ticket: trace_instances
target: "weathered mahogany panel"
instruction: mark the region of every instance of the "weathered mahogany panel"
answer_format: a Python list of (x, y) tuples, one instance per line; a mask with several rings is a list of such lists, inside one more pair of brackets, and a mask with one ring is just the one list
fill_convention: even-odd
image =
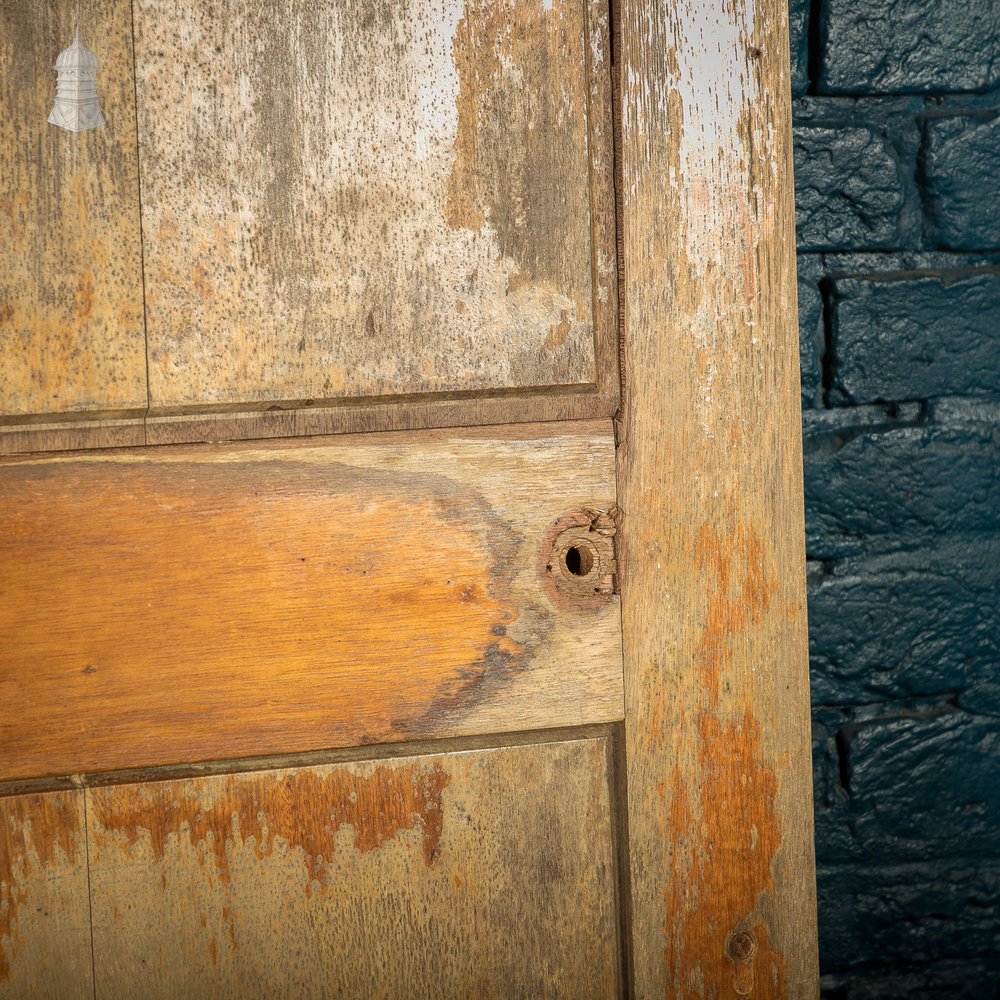
[[(13, 418), (47, 414), (91, 414), (145, 410), (147, 402), (131, 18), (129, 0), (59, 0), (47, 3), (0, 0), (0, 424)], [(98, 91), (107, 126), (76, 134), (46, 123), (56, 91), (55, 59), (72, 42), (78, 25), (83, 40), (99, 58)], [(126, 426), (117, 429), (128, 442), (142, 441)]]
[(151, 404), (155, 412), (259, 403), (554, 386), (596, 386), (594, 298), (607, 301), (614, 271), (612, 255), (594, 253), (591, 228), (590, 53), (602, 58), (604, 36), (591, 32), (585, 0), (412, 0), (358, 4), (353, 0), (238, 0), (221, 9), (207, 0), (140, 0), (135, 4), (138, 100)]
[(140, 996), (150, 998), (253, 997), (478, 998), (608, 998), (618, 996), (617, 923), (605, 739), (598, 739), (94, 789), (88, 789), (97, 998)]
[[(622, 718), (620, 607), (614, 589), (613, 544), (599, 513), (613, 508), (615, 490), (612, 428), (604, 423), (361, 437), (273, 445), (180, 448), (2, 461), (0, 471), (0, 778), (9, 779), (365, 744), (410, 738), (549, 727)], [(603, 555), (584, 580), (592, 594), (582, 596), (552, 527), (570, 514), (596, 527), (588, 536)]]
[(714, 1000), (739, 996), (788, 1000), (818, 996), (807, 661), (787, 20), (784, 0), (678, 1), (666, 5), (622, 0), (620, 30), (626, 379), (620, 470), (623, 529), (623, 621), (626, 679), (626, 742), (632, 894), (632, 942), (636, 997)]
[(92, 962), (88, 889), (84, 797), (82, 791), (63, 791), (0, 798), (0, 997), (46, 1000), (90, 1000), (93, 995)]

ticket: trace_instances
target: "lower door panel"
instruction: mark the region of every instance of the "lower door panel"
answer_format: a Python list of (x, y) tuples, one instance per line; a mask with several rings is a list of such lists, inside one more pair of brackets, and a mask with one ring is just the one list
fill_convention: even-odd
[[(25, 915), (53, 896), (47, 886), (61, 874), (64, 900), (85, 918), (86, 862), (88, 855), (95, 993), (100, 998), (144, 997), (585, 998), (618, 996), (620, 971), (607, 738), (598, 738), (99, 787), (53, 795), (86, 800), (86, 851), (79, 844), (14, 859), (0, 880), (12, 886)], [(3, 926), (4, 954), (32, 954), (32, 933), (51, 941), (53, 926), (21, 917)], [(24, 830), (46, 813), (18, 805), (38, 795), (0, 799), (5, 831)], [(90, 981), (85, 966), (63, 966), (64, 980), (46, 996), (76, 996)], [(8, 995), (30, 995), (31, 968), (21, 968), (19, 988), (8, 966)], [(87, 925), (78, 921), (74, 939), (78, 951)]]

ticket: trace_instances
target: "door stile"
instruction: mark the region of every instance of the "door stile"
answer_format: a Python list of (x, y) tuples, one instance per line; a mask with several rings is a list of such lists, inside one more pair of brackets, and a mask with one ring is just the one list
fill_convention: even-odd
[(785, 6), (775, 0), (743, 0), (729, 4), (682, 0), (670, 5), (622, 0), (616, 53), (621, 86), (625, 352), (629, 365), (619, 452), (619, 502), (625, 513), (621, 536), (632, 955), (635, 997), (812, 997), (818, 993), (806, 627), (787, 21)]

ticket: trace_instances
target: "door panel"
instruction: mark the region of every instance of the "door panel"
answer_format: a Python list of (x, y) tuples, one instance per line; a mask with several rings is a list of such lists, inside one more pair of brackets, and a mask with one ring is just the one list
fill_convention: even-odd
[[(611, 417), (618, 406), (617, 276), (607, 0), (513, 0), (500, 6), (481, 0), (408, 0), (396, 5), (362, 5), (341, 0), (244, 0), (221, 9), (210, 3), (55, 3), (42, 11), (1, 0), (4, 74), (0, 74), (0, 245), (0, 454), (446, 426)], [(51, 65), (78, 17), (101, 62), (97, 84), (108, 127), (72, 135), (44, 122), (56, 86)]]
[(93, 996), (92, 963), (85, 835), (85, 804), (82, 790), (0, 797), (0, 997), (19, 998), (37, 997), (41, 1000), (89, 1000)]
[(0, 496), (0, 696), (6, 709), (0, 727), (0, 774), (10, 779), (281, 753), (418, 738), (611, 721), (622, 718), (620, 607), (614, 588), (613, 521), (600, 515), (614, 507), (614, 443), (609, 424), (330, 439), (322, 443), (168, 449), (5, 461)]
[[(45, 4), (0, 0), (0, 365), (0, 423), (46, 415), (142, 414), (147, 404), (131, 22), (129, 0), (63, 0)], [(83, 39), (100, 59), (99, 90), (106, 126), (76, 135), (47, 123), (56, 90), (55, 58), (72, 41), (78, 24)], [(117, 434), (104, 433), (99, 443), (140, 443), (141, 423), (116, 422)]]
[(485, 2), (410, 0), (399, 4), (244, 0), (228, 5), (222, 17), (216, 4), (140, 0), (135, 11), (151, 406), (158, 412), (210, 405), (596, 385), (592, 265), (587, 18), (584, 0)]
[(619, 995), (619, 969), (606, 740), (600, 739), (133, 785), (88, 789), (97, 997), (304, 997), (605, 998)]

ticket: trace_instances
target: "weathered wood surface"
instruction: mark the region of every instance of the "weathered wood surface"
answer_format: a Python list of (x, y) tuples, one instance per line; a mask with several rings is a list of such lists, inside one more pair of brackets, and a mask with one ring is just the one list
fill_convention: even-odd
[[(153, 410), (146, 415), (147, 387), (130, 4), (76, 4), (83, 29), (102, 61), (98, 84), (109, 127), (74, 136), (45, 123), (56, 81), (51, 62), (75, 27), (77, 9), (1, 3), (0, 120), (0, 226), (7, 230), (0, 256), (0, 454), (612, 416), (617, 407), (617, 305), (608, 23), (605, 0), (511, 0), (507, 4), (411, 1), (393, 12), (344, 2), (264, 4), (245, 2), (218, 19), (205, 4), (136, 4)], [(279, 15), (293, 30), (276, 34), (269, 29)], [(396, 31), (400, 46), (383, 44)]]
[(35, 452), (54, 452), (140, 446), (146, 443), (143, 417), (116, 418), (112, 417), (91, 417), (69, 420), (56, 418), (40, 422), (32, 421), (10, 424), (0, 424), (0, 456), (27, 454)]
[[(386, 401), (351, 400), (324, 405), (198, 413), (167, 416), (152, 414), (145, 419), (145, 438), (148, 445), (230, 441), (436, 428), (469, 427), (535, 422), (550, 422), (612, 417), (618, 409), (617, 339), (613, 331), (600, 355), (599, 386), (595, 391), (565, 391), (545, 389), (495, 395), (429, 398), (409, 397)], [(5, 442), (0, 436), (0, 455)]]
[(469, 0), (406, 0), (404, 4), (239, 0), (221, 18), (214, 3), (140, 0), (135, 4), (140, 144), (151, 404), (155, 413), (195, 407), (547, 386), (595, 386), (594, 300), (608, 301), (614, 259), (603, 255), (595, 289), (592, 264), (588, 52), (603, 40), (589, 37), (584, 0)]
[(597, 739), (364, 763), (88, 789), (97, 998), (302, 997), (435, 998), (611, 998), (619, 995), (616, 904), (605, 739)]
[[(48, 3), (0, 0), (0, 423), (32, 415), (144, 412), (147, 402), (131, 20), (129, 0), (58, 0)], [(55, 59), (72, 41), (79, 23), (82, 38), (99, 58), (98, 91), (107, 126), (76, 135), (47, 123), (56, 90)]]
[(62, 791), (38, 795), (0, 797), (0, 998), (37, 998), (41, 1000), (90, 1000), (93, 996), (92, 958), (87, 870), (84, 796), (82, 791)]
[[(332, 439), (254, 447), (183, 448), (44, 458), (8, 458), (0, 467), (0, 780), (307, 750), (408, 739), (604, 722), (622, 718), (620, 607), (615, 593), (593, 593), (586, 601), (565, 590), (566, 567), (549, 555), (561, 518), (614, 506), (614, 444), (607, 422)], [(612, 539), (594, 532), (594, 540), (610, 554)], [(593, 588), (607, 584), (594, 569)]]
[(425, 393), (398, 399), (325, 400), (323, 404), (243, 409), (235, 405), (220, 413), (207, 408), (176, 415), (150, 414), (145, 425), (148, 444), (179, 443), (208, 440), (230, 440), (433, 427), (475, 426), (530, 421), (555, 421), (612, 416), (617, 410), (619, 397), (617, 272), (612, 143), (612, 121), (608, 10), (605, 0), (587, 0), (588, 105), (587, 110), (591, 244), (593, 275), (593, 315), (596, 380), (593, 386), (539, 386), (530, 389), (441, 394)]
[(812, 825), (790, 122), (786, 5), (778, 0), (741, 0), (731, 3), (679, 0), (669, 6), (622, 0), (620, 30), (626, 381), (619, 499), (625, 511), (623, 595), (633, 963), (637, 998), (812, 997), (818, 993)]

